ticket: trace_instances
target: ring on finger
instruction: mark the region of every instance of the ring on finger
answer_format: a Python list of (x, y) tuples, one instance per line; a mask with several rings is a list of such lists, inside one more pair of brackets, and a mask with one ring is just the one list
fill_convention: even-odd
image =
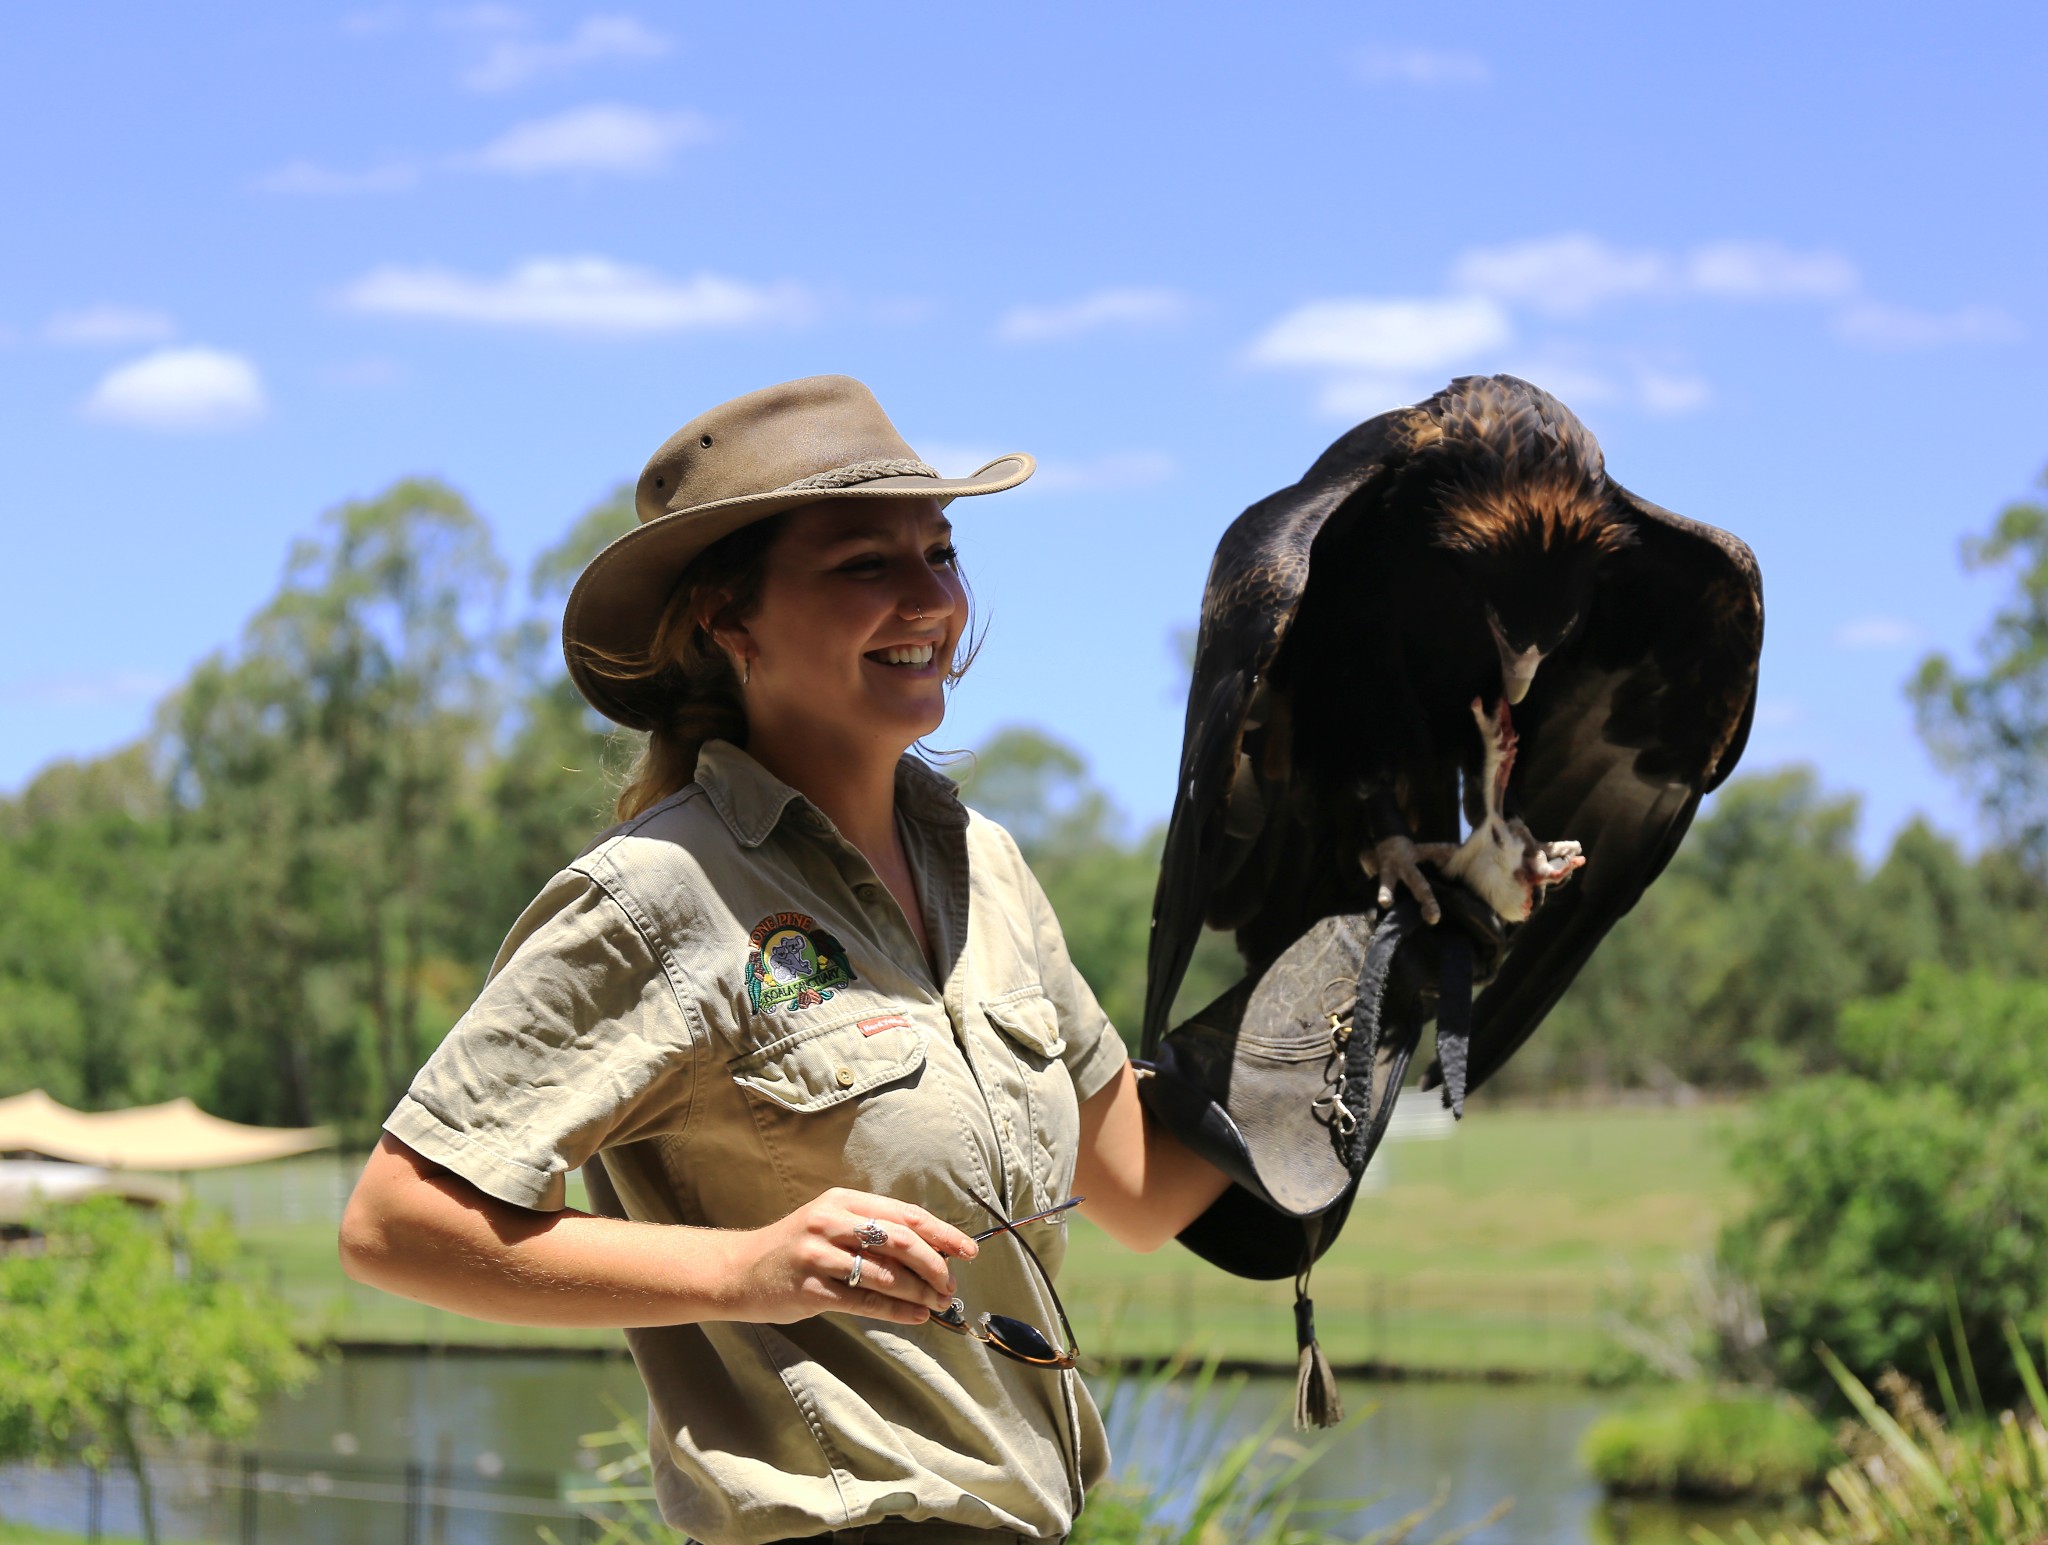
[(871, 1218), (858, 1226), (855, 1231), (855, 1238), (862, 1249), (882, 1249), (890, 1243), (890, 1232), (876, 1219)]
[(857, 1250), (853, 1255), (846, 1280), (849, 1287), (858, 1287), (860, 1283), (864, 1258), (861, 1252)]

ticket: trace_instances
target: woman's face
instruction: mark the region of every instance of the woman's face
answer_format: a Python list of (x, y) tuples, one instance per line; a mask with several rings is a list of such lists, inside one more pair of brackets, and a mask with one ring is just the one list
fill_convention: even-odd
[(854, 739), (886, 743), (897, 752), (939, 727), (944, 715), (944, 676), (966, 623), (966, 594), (953, 549), (950, 523), (933, 498), (830, 501), (790, 511), (767, 555), (758, 608), (740, 628), (721, 630), (721, 641), (744, 663), (749, 678), (743, 692), (751, 736)]

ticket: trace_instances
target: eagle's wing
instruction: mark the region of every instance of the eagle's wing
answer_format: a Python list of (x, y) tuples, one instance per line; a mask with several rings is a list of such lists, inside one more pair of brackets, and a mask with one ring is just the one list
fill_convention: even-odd
[(1307, 579), (1311, 544), (1329, 516), (1355, 494), (1386, 477), (1391, 467), (1440, 430), (1425, 412), (1409, 407), (1368, 420), (1333, 443), (1299, 482), (1252, 505), (1231, 524), (1219, 543), (1206, 586), (1187, 712), (1180, 772), (1155, 898), (1149, 949), (1143, 1044), (1147, 1057), (1156, 1049), (1216, 891), (1245, 859), (1257, 832), (1258, 814), (1243, 807), (1258, 796), (1242, 743), (1263, 709), (1262, 685), (1293, 621)]
[(1662, 871), (1689, 827), (1702, 797), (1726, 779), (1741, 754), (1752, 722), (1763, 621), (1759, 570), (1749, 547), (1730, 534), (1676, 515), (1611, 484), (1618, 512), (1635, 530), (1637, 542), (1606, 560), (1592, 611), (1576, 641), (1544, 667), (1515, 718), (1521, 741), (1515, 776), (1527, 825), (1541, 839), (1571, 838), (1583, 844), (1586, 866), (1517, 930), (1498, 975), (1475, 1002), (1469, 1083), (1475, 1089), (1525, 1041), (1577, 974), (1594, 948)]

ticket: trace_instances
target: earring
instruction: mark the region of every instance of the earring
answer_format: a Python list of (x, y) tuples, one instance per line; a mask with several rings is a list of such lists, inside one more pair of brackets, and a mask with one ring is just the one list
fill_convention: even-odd
[(751, 674), (751, 656), (747, 656), (744, 661), (744, 666), (742, 676), (742, 686), (744, 687), (749, 683)]

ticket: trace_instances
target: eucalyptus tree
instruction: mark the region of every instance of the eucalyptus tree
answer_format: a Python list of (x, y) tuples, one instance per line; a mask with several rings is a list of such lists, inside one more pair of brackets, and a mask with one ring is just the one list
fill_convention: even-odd
[[(1969, 672), (1939, 652), (1926, 657), (1908, 688), (1922, 735), (1936, 755), (1976, 797), (1998, 840), (2019, 859), (2036, 881), (2048, 886), (2048, 504), (2023, 500), (2005, 506), (1985, 536), (1965, 539), (1962, 558), (1969, 569), (2008, 572), (2013, 586), (1977, 643), (1977, 670)], [(2048, 489), (2048, 471), (2039, 482)]]
[(437, 1034), (475, 985), (474, 964), (448, 955), (443, 908), (463, 903), (450, 871), (467, 834), (485, 819), (480, 794), (493, 748), (503, 572), (485, 525), (460, 494), (433, 480), (407, 479), (374, 498), (337, 505), (291, 553), (280, 593), (249, 622), (238, 647), (205, 661), (162, 712), (182, 863), (167, 923), (178, 969), (220, 1044), (216, 1098), (226, 1114), (266, 1121), (375, 1120), (403, 1091), (430, 1033)]

